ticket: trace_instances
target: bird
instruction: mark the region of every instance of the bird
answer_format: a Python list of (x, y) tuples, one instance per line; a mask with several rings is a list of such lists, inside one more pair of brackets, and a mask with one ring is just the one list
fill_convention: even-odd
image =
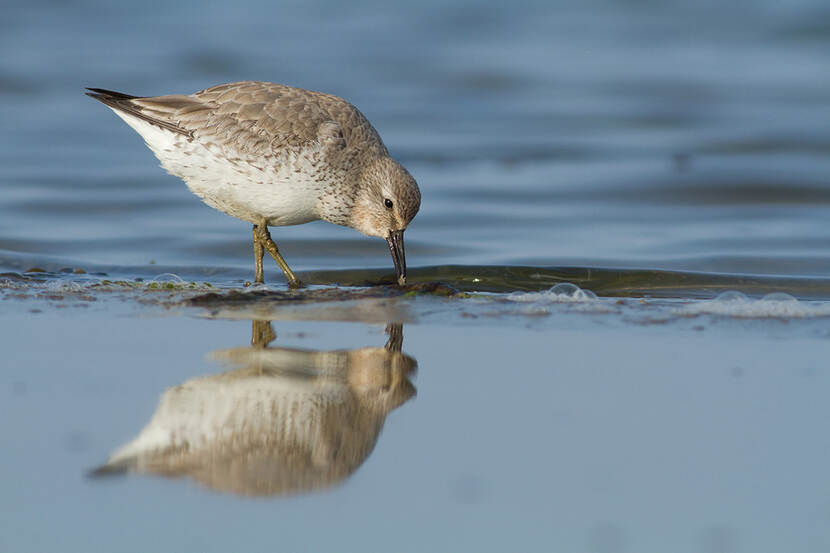
[(217, 85), (188, 95), (179, 94), (150, 97), (136, 96), (99, 88), (87, 88), (86, 94), (104, 103), (139, 134), (167, 172), (182, 179), (194, 194), (209, 206), (252, 224), (256, 283), (264, 283), (263, 256), (267, 251), (284, 273), (291, 289), (302, 286), (269, 234), (268, 226), (296, 225), (319, 220), (350, 227), (366, 235), (386, 238), (399, 286), (406, 284), (406, 265), (403, 233), (420, 208), (421, 196), (418, 184), (409, 172), (390, 155), (378, 132), (355, 106), (338, 96), (270, 82), (243, 81)]

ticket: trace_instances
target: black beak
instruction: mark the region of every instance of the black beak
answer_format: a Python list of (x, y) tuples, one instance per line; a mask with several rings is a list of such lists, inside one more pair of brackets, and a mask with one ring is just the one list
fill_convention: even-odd
[(406, 283), (406, 266), (403, 234), (403, 230), (392, 231), (387, 238), (388, 245), (392, 256), (395, 270), (397, 276), (398, 284), (402, 286)]

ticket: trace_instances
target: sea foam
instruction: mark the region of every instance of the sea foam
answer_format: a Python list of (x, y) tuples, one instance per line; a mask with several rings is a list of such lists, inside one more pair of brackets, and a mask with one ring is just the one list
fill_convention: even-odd
[(506, 296), (506, 300), (525, 303), (578, 303), (593, 302), (598, 300), (597, 296), (589, 290), (584, 290), (571, 283), (559, 283), (548, 290), (540, 292), (515, 292)]
[(830, 303), (822, 302), (810, 302), (800, 301), (791, 295), (783, 293), (774, 293), (766, 295), (759, 299), (753, 299), (740, 292), (734, 291), (728, 291), (722, 293), (712, 300), (689, 304), (677, 309), (675, 313), (682, 316), (713, 315), (740, 318), (777, 318), (784, 319), (797, 318), (830, 317)]

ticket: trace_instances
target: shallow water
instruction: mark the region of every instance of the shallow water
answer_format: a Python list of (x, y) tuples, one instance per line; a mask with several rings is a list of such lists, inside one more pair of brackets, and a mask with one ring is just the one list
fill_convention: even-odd
[[(666, 303), (620, 305), (608, 299), (564, 304), (534, 297), (394, 300), (329, 305), (328, 312), (353, 321), (404, 317), (397, 345), (383, 323), (308, 321), (320, 307), (273, 309), (275, 339), (265, 350), (251, 347), (250, 309), (235, 312), (186, 311), (200, 316), (135, 316), (135, 303), (101, 297), (95, 302), (61, 300), (6, 302), (0, 318), (15, 362), (3, 372), (8, 394), (0, 409), (4, 423), (3, 541), (7, 550), (146, 550), (151, 548), (224, 550), (243, 539), (250, 550), (383, 550), (394, 542), (398, 551), (539, 549), (553, 545), (568, 551), (769, 551), (821, 551), (827, 548), (830, 499), (826, 487), (828, 442), (822, 421), (828, 420), (825, 323), (788, 317), (749, 321), (705, 315), (673, 316), (682, 306)], [(192, 457), (177, 466), (135, 461), (138, 472), (168, 472), (168, 476), (89, 477), (89, 473), (146, 427), (187, 437), (193, 424), (207, 426), (205, 441), (190, 442)], [(309, 426), (298, 443), (285, 440), (286, 411), (304, 415)], [(23, 317), (14, 312), (34, 307), (43, 312)], [(219, 435), (208, 432), (218, 419)]]
[[(830, 541), (827, 338), (830, 315), (830, 71), (830, 13), (825, 2), (602, 2), (242, 3), (5, 3), (0, 24), (0, 257), (0, 441), (3, 445), (0, 551), (200, 549), (395, 551), (829, 551)], [(237, 79), (271, 80), (339, 94), (354, 102), (376, 126), (390, 150), (416, 177), (424, 194), (422, 208), (406, 235), (411, 288), (391, 287), (392, 264), (385, 243), (323, 222), (271, 230), (276, 242), (309, 289), (290, 296), (276, 267), (266, 264), (266, 286), (243, 287), (253, 274), (249, 226), (202, 205), (178, 179), (165, 174), (135, 133), (82, 91), (86, 85), (140, 94), (186, 92)], [(195, 421), (219, 421), (177, 475), (88, 476), (152, 421), (158, 406), (169, 405), (173, 421), (188, 421), (179, 390), (194, 390), (206, 406), (237, 405)], [(250, 407), (252, 401), (305, 413), (305, 442), (278, 432), (236, 432), (238, 428), (277, 428), (291, 417)], [(143, 473), (167, 472), (146, 460), (128, 467)]]
[[(0, 115), (5, 123), (0, 131), (0, 269), (99, 267), (116, 274), (173, 272), (187, 279), (250, 279), (251, 251), (249, 226), (203, 205), (177, 179), (165, 174), (137, 135), (100, 104), (82, 94), (84, 86), (100, 86), (140, 94), (193, 91), (215, 83), (248, 78), (279, 81), (337, 93), (355, 102), (375, 124), (392, 152), (415, 174), (423, 191), (423, 209), (406, 234), (410, 267), (451, 264), (595, 267), (820, 276), (830, 274), (830, 228), (826, 223), (830, 194), (830, 74), (826, 70), (830, 33), (818, 23), (828, 16), (824, 2), (807, 0), (782, 6), (769, 0), (731, 7), (715, 3), (596, 3), (530, 3), (520, 10), (492, 4), (336, 8), (336, 4), (294, 5), (247, 4), (231, 11), (219, 3), (200, 3), (198, 23), (180, 27), (189, 7), (166, 8), (159, 20), (121, 8), (65, 6), (47, 2), (10, 5), (1, 39), (4, 50), (20, 52), (0, 62)], [(391, 266), (384, 243), (332, 225), (320, 223), (273, 231), (289, 262), (299, 271)], [(314, 27), (313, 44), (299, 48)], [(269, 280), (282, 278), (269, 266)]]

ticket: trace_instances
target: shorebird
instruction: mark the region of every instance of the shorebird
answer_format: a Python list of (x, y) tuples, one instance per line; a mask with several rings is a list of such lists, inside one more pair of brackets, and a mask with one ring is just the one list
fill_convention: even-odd
[(86, 94), (104, 103), (140, 135), (168, 172), (183, 179), (190, 190), (211, 207), (253, 224), (255, 282), (264, 283), (262, 259), (266, 250), (281, 268), (292, 288), (302, 286), (270, 237), (268, 226), (296, 225), (320, 219), (387, 239), (399, 285), (405, 284), (406, 268), (403, 233), (420, 208), (420, 192), (415, 180), (401, 164), (391, 158), (377, 131), (357, 108), (338, 96), (272, 83), (248, 81), (218, 85), (192, 94), (140, 97), (91, 87)]

